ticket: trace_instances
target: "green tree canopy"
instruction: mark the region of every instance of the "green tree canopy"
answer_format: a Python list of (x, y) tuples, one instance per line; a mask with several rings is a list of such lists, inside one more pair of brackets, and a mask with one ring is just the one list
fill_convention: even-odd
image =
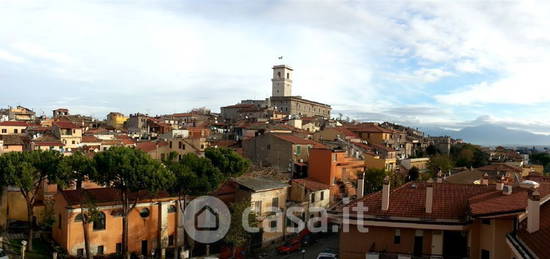
[(365, 182), (364, 186), (365, 186), (364, 192), (365, 194), (372, 193), (376, 192), (382, 189), (383, 183), (385, 178), (387, 174), (385, 170), (383, 169), (371, 168), (366, 170), (365, 175)]
[(227, 148), (218, 148), (210, 147), (205, 150), (205, 157), (209, 159), (215, 167), (216, 167), (226, 176), (233, 177), (240, 176), (248, 170), (250, 166), (250, 161), (244, 158), (232, 150)]
[(432, 156), (429, 161), (427, 166), (431, 173), (430, 177), (435, 177), (439, 171), (441, 171), (445, 173), (452, 169), (454, 167), (454, 163), (448, 155), (437, 154), (439, 155)]
[[(4, 187), (9, 185), (17, 187), (24, 198), (26, 202), (27, 212), (27, 218), (28, 222), (33, 222), (34, 210), (41, 186), (45, 182), (58, 182), (58, 166), (62, 159), (62, 155), (58, 152), (54, 151), (31, 151), (29, 152), (12, 152), (6, 153), (0, 156), (0, 182)], [(32, 238), (29, 238), (28, 243), (29, 249), (32, 249)], [(29, 237), (33, 237), (33, 227), (29, 228)]]
[(136, 195), (134, 199), (130, 201), (129, 194), (131, 192), (139, 193), (139, 191), (144, 190), (154, 193), (160, 190), (167, 190), (175, 180), (174, 174), (169, 170), (160, 162), (153, 159), (146, 153), (140, 150), (124, 147), (113, 147), (110, 149), (99, 153), (94, 156), (95, 166), (98, 173), (91, 179), (100, 184), (119, 190), (121, 195), (120, 200), (123, 207), (122, 211), (123, 227), (123, 244), (122, 251), (124, 258), (127, 254), (128, 250), (128, 214), (135, 207), (140, 195)]

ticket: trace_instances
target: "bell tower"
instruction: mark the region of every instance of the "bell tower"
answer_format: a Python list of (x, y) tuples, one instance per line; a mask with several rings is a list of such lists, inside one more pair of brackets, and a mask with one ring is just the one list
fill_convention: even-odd
[(273, 67), (272, 88), (272, 96), (291, 96), (292, 83), (293, 75), (293, 69), (286, 65), (278, 65)]

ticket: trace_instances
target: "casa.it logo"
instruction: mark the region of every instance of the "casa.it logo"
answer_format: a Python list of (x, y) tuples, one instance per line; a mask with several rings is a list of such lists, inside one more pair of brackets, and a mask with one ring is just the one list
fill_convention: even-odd
[(231, 221), (231, 217), (229, 209), (222, 201), (215, 197), (207, 196), (202, 196), (193, 200), (187, 205), (183, 215), (184, 219), (184, 227), (188, 235), (194, 240), (201, 243), (208, 244), (214, 243), (220, 240), (225, 236), (229, 229)]

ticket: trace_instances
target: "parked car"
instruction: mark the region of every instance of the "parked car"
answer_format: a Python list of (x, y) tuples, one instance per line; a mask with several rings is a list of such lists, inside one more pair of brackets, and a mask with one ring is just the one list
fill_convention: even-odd
[(317, 257), (317, 259), (334, 259), (338, 258), (337, 253), (335, 250), (329, 249), (325, 249), (324, 251), (320, 253)]
[(280, 254), (287, 254), (300, 250), (300, 249), (302, 246), (302, 241), (300, 237), (296, 237), (286, 242), (282, 245), (278, 247), (277, 248), (277, 252)]

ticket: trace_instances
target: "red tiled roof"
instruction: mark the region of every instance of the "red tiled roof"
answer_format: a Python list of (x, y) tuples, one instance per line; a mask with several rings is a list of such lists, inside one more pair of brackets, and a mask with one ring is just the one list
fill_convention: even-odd
[(57, 121), (52, 123), (53, 125), (58, 127), (61, 128), (68, 129), (72, 129), (81, 128), (79, 127), (73, 123), (68, 121)]
[(350, 206), (354, 207), (358, 201), (364, 201), (364, 206), (368, 206), (368, 212), (365, 212), (366, 215), (377, 216), (406, 217), (426, 219), (449, 219), (462, 220), (466, 217), (468, 210), (468, 198), (481, 193), (489, 192), (495, 189), (495, 186), (457, 184), (443, 183), (433, 183), (433, 202), (432, 213), (425, 213), (426, 187), (428, 183), (422, 182), (410, 182), (397, 188), (392, 189), (390, 195), (389, 209), (383, 212), (381, 208), (382, 191), (370, 194), (359, 200), (354, 202)]
[(348, 129), (344, 127), (334, 127), (333, 129), (343, 134), (344, 136), (352, 138), (359, 138), (359, 136)]
[(274, 136), (280, 139), (293, 144), (306, 145), (311, 145), (315, 148), (326, 148), (326, 146), (320, 143), (316, 142), (312, 140), (306, 139), (290, 134), (271, 134)]
[(0, 122), (0, 126), (12, 126), (25, 127), (29, 126), (27, 122), (19, 121), (3, 121), (5, 122)]
[(68, 109), (66, 108), (59, 108), (53, 111), (65, 112), (68, 112)]
[(376, 133), (393, 133), (393, 131), (371, 123), (362, 123), (364, 124), (353, 125), (348, 127), (348, 129), (354, 132)]
[[(511, 195), (505, 195), (500, 191), (496, 191), (493, 184), (492, 191), (474, 196), (469, 199), (470, 207), (472, 215), (478, 215), (493, 214), (523, 211), (527, 206), (528, 194), (528, 190), (520, 187), (514, 187)], [(550, 193), (550, 183), (540, 183), (539, 191), (542, 198)]]
[(86, 143), (101, 143), (101, 140), (92, 135), (85, 135), (83, 136), (82, 137), (82, 138), (81, 142)]
[(528, 233), (525, 228), (519, 229), (518, 236), (529, 249), (539, 258), (550, 258), (550, 251), (549, 247), (550, 235), (550, 203), (547, 202), (541, 206), (540, 210), (540, 214), (539, 230), (533, 233)]
[(482, 171), (490, 171), (509, 172), (509, 171), (516, 172), (522, 172), (522, 169), (518, 167), (500, 163), (494, 163), (496, 164), (492, 164), (478, 168), (476, 168), (477, 170)]
[(156, 142), (149, 141), (145, 142), (141, 142), (137, 143), (136, 148), (141, 150), (145, 152), (150, 152), (156, 150), (158, 143), (158, 147), (167, 146), (168, 144), (168, 142), (162, 141), (160, 142)]
[(19, 135), (0, 135), (0, 140), (3, 141), (3, 145), (7, 146), (14, 145), (24, 145), (27, 140), (28, 140), (27, 137), (26, 137)]
[[(87, 192), (96, 204), (118, 204), (120, 199), (120, 193), (118, 190), (111, 188), (95, 188), (89, 189), (82, 190)], [(138, 197), (140, 202), (148, 201), (156, 199), (160, 199), (172, 197), (165, 191), (157, 192), (154, 196), (146, 191), (141, 191), (137, 193), (129, 193), (128, 197), (132, 200)], [(81, 191), (75, 190), (62, 190), (61, 193), (67, 202), (69, 206), (79, 205), (81, 200)]]
[(292, 182), (297, 183), (304, 186), (307, 189), (313, 191), (325, 190), (330, 188), (330, 186), (316, 181), (315, 180), (303, 179), (293, 179)]
[(58, 141), (42, 141), (38, 142), (34, 141), (34, 145), (37, 146), (64, 146), (64, 144), (62, 142)]

